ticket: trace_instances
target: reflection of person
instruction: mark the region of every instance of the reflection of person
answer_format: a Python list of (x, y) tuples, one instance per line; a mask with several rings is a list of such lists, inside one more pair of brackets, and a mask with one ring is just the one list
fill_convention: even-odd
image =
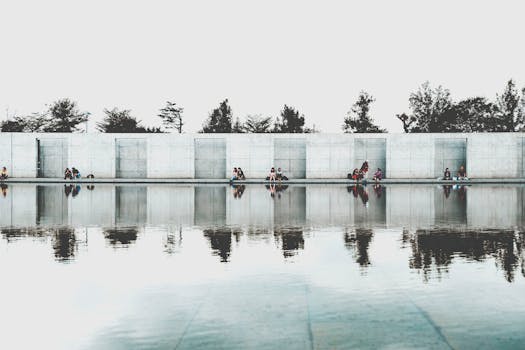
[(4, 180), (8, 179), (8, 175), (7, 168), (5, 167), (3, 167), (0, 173), (0, 180)]
[(382, 194), (383, 190), (383, 186), (379, 184), (374, 184), (373, 188), (375, 193), (378, 199), (379, 198), (380, 198)]
[(66, 197), (70, 197), (69, 196), (71, 193), (73, 189), (73, 185), (69, 184), (71, 185), (64, 185), (64, 190)]
[(8, 186), (5, 184), (1, 184), (0, 186), (3, 197), (6, 197), (7, 196), (7, 192)]
[(87, 190), (92, 191), (96, 188), (95, 187), (94, 185), (87, 185)]
[(459, 186), (458, 191), (457, 189), (459, 198), (461, 201), (465, 201), (466, 197), (467, 186)]
[(270, 195), (272, 199), (275, 198), (275, 194), (276, 190), (275, 188), (275, 184), (271, 184), (269, 185)]
[(452, 180), (450, 170), (449, 172), (449, 168), (446, 168), (444, 172), (443, 180)]
[(357, 190), (358, 190), (359, 197), (360, 197), (362, 201), (366, 208), (368, 206), (369, 196), (366, 187), (362, 186), (358, 186)]
[(232, 185), (232, 193), (234, 198), (236, 199), (240, 199), (242, 196), (245, 189), (245, 185)]
[(450, 185), (444, 185), (443, 188), (444, 193), (445, 197), (445, 198), (449, 198), (449, 197), (451, 190), (452, 186)]
[(72, 197), (76, 197), (79, 193), (81, 189), (81, 186), (80, 185), (76, 185), (76, 187), (75, 185), (72, 191)]

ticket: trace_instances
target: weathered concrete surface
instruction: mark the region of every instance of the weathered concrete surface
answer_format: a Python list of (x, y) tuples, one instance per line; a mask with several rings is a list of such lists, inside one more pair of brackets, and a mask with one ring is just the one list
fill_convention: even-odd
[[(66, 163), (79, 169), (84, 176), (91, 173), (99, 179), (111, 179), (120, 176), (133, 177), (133, 173), (144, 174), (146, 179), (170, 179), (229, 178), (232, 167), (242, 167), (248, 179), (261, 179), (266, 177), (271, 166), (282, 166), (284, 173), (296, 178), (317, 179), (343, 179), (354, 168), (359, 168), (363, 160), (369, 159), (370, 175), (380, 166), (388, 179), (436, 179), (448, 166), (454, 176), (460, 165), (465, 164), (469, 177), (480, 179), (517, 179), (525, 177), (523, 157), (524, 136), (520, 133), (460, 134), (181, 134), (47, 134), (0, 133), (0, 166), (6, 166), (11, 176), (18, 178), (37, 178), (40, 160), (45, 159), (46, 148), (38, 147), (39, 141), (63, 139)], [(135, 153), (123, 145), (139, 144), (146, 149)]]

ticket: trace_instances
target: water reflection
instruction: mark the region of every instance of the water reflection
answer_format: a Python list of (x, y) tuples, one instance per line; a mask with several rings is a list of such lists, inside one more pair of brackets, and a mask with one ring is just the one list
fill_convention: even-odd
[(477, 231), (467, 231), (463, 232), (435, 229), (437, 230), (418, 230), (412, 235), (407, 233), (403, 234), (403, 243), (410, 244), (412, 252), (409, 264), (410, 268), (421, 270), (424, 278), (427, 282), (432, 273), (436, 272), (438, 277), (447, 272), (454, 259), (463, 259), (480, 262), (492, 257), (500, 269), (504, 271), (505, 279), (511, 283), (515, 278), (515, 271), (521, 267), (521, 274), (525, 277), (524, 255), (523, 246), (525, 239), (524, 233), (511, 230)]
[(236, 247), (244, 238), (257, 244), (272, 244), (278, 247), (283, 258), (290, 261), (307, 248), (310, 234), (320, 229), (342, 232), (344, 245), (351, 252), (354, 260), (363, 271), (374, 266), (375, 257), (370, 254), (370, 247), (374, 245), (377, 230), (389, 229), (398, 232), (404, 245), (411, 250), (409, 268), (422, 272), (424, 280), (443, 276), (457, 259), (480, 262), (493, 258), (508, 282), (515, 281), (518, 269), (524, 276), (523, 249), (524, 206), (525, 194), (524, 188), (519, 186), (383, 186), (377, 183), (372, 186), (355, 185), (346, 187), (321, 185), (303, 186), (273, 185), (197, 186), (122, 186), (98, 185), (82, 192), (80, 185), (15, 185), (4, 189), (0, 198), (0, 225), (2, 236), (8, 244), (27, 237), (51, 242), (55, 259), (64, 262), (74, 260), (78, 254), (79, 239), (76, 230), (92, 227), (100, 229), (108, 246), (118, 248), (129, 248), (137, 243), (140, 234), (151, 228), (163, 232), (162, 251), (172, 255), (184, 250), (182, 243), (186, 230), (198, 230), (206, 241), (212, 254), (218, 257), (220, 262), (229, 263)]
[(373, 237), (373, 230), (369, 229), (357, 228), (353, 231), (345, 231), (344, 238), (345, 246), (353, 252), (354, 257), (356, 261), (360, 266), (365, 268), (371, 264), (368, 252), (369, 251), (369, 247)]

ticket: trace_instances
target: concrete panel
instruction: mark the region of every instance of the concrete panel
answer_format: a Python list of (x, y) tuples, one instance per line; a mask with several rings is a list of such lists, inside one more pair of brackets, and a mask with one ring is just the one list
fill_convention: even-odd
[(11, 158), (12, 160), (11, 153), (12, 149), (11, 148), (11, 143), (12, 139), (11, 135), (6, 136), (8, 137), (0, 137), (0, 169), (5, 166), (11, 176), (12, 174), (12, 165)]
[(215, 179), (226, 178), (226, 140), (223, 138), (195, 138), (195, 178), (200, 179)]
[(64, 171), (68, 166), (68, 140), (64, 138), (58, 138), (54, 139), (41, 139), (37, 140), (38, 150), (38, 176), (44, 178), (58, 178), (63, 177)]
[(265, 178), (273, 165), (273, 143), (271, 138), (263, 134), (246, 134), (236, 137), (230, 138), (228, 144), (228, 151), (227, 172), (229, 176), (234, 167), (241, 167), (244, 173), (247, 178)]
[(382, 138), (358, 138), (354, 140), (354, 168), (360, 168), (362, 164), (365, 160), (368, 160), (369, 168), (369, 176), (370, 178), (377, 168), (381, 168), (385, 177), (389, 174), (386, 173), (386, 139)]
[(106, 134), (88, 134), (81, 137), (74, 135), (70, 138), (70, 143), (69, 150), (70, 156), (69, 165), (78, 168), (83, 177), (92, 174), (97, 178), (115, 178), (116, 149), (115, 144), (115, 136)]
[(147, 178), (147, 143), (145, 139), (116, 139), (116, 178)]
[(270, 192), (263, 186), (245, 186), (244, 188), (237, 186), (231, 186), (227, 192), (226, 197), (227, 219), (226, 224), (229, 226), (252, 226), (270, 228), (273, 226), (273, 215), (274, 211), (273, 204), (274, 201), (270, 195)]
[(482, 134), (472, 134), (468, 136), (468, 142), (467, 157), (468, 161), (467, 168), (467, 173), (470, 178), (504, 178), (508, 177), (512, 178), (521, 176), (522, 143), (520, 139), (523, 134), (509, 133), (486, 133)]
[(172, 135), (169, 134), (165, 135), (153, 135), (148, 138), (149, 145), (148, 164), (148, 178), (193, 178), (195, 173), (194, 166), (194, 141), (192, 135), (184, 135), (176, 134)]
[(435, 138), (434, 155), (435, 162), (434, 175), (436, 177), (442, 177), (444, 173), (445, 168), (449, 168), (452, 176), (456, 176), (457, 172), (461, 166), (467, 167), (466, 151), (467, 147), (467, 138)]
[(304, 138), (278, 138), (274, 140), (274, 165), (276, 169), (281, 167), (284, 174), (290, 178), (301, 179), (306, 177), (306, 143)]
[(115, 201), (116, 213), (115, 222), (117, 226), (132, 226), (136, 225), (139, 226), (144, 224), (147, 219), (147, 201), (148, 197), (147, 194), (148, 190), (146, 186), (117, 186), (115, 189), (115, 194), (116, 198)]
[(434, 220), (435, 202), (434, 198), (436, 189), (432, 186), (421, 186), (402, 185), (398, 186), (386, 186), (387, 199), (386, 206), (386, 215), (387, 227), (392, 228), (412, 228), (429, 227), (434, 225)]
[(186, 227), (193, 225), (194, 213), (195, 194), (193, 186), (148, 186), (148, 224), (157, 226), (162, 225), (174, 225)]
[(226, 224), (226, 186), (197, 186), (193, 188), (195, 192), (194, 197), (195, 201), (194, 224), (198, 226), (220, 226)]

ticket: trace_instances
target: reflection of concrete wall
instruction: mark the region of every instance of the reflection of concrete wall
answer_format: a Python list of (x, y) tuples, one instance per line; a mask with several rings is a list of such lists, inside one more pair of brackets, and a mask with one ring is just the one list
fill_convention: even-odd
[(202, 186), (200, 187), (194, 187), (195, 210), (194, 213), (194, 224), (199, 226), (224, 225), (226, 221), (226, 186)]
[(467, 201), (467, 218), (469, 227), (508, 228), (516, 226), (521, 220), (522, 213), (519, 210), (522, 205), (522, 198), (520, 198), (520, 190), (518, 187), (504, 186), (499, 187), (491, 186), (472, 186), (468, 188)]
[(386, 208), (386, 221), (388, 227), (404, 227), (408, 228), (427, 227), (434, 225), (434, 220), (435, 202), (434, 198), (436, 189), (432, 186), (418, 186), (405, 185), (401, 186), (386, 186), (387, 197)]
[(306, 222), (306, 187), (291, 186), (274, 197), (274, 224), (277, 226), (285, 226), (304, 225)]
[(345, 187), (323, 186), (306, 186), (306, 215), (308, 223), (314, 227), (331, 226), (343, 226), (352, 225), (354, 221), (354, 213), (353, 209), (354, 203), (353, 197), (347, 191)]
[(148, 186), (148, 224), (153, 225), (160, 225), (175, 224), (181, 226), (192, 226), (194, 215), (194, 188), (191, 186)]
[(30, 227), (35, 225), (37, 213), (36, 188), (34, 185), (17, 185), (15, 186), (9, 185), (6, 190), (6, 198), (0, 193), (0, 226), (6, 227), (13, 226), (25, 226)]
[(37, 186), (36, 190), (37, 212), (37, 223), (43, 225), (63, 225), (69, 223), (68, 200), (64, 193), (64, 185), (52, 185), (50, 186)]
[(146, 223), (147, 215), (147, 194), (148, 188), (144, 186), (117, 186), (115, 189), (115, 208), (115, 221), (116, 225), (126, 226), (135, 225), (141, 225)]
[(80, 193), (75, 197), (70, 199), (69, 222), (72, 226), (99, 226), (109, 227), (115, 225), (115, 210), (116, 206), (115, 199), (115, 186), (99, 185), (94, 186), (93, 190), (88, 190), (88, 186), (83, 185)]
[(247, 186), (241, 196), (236, 198), (234, 196), (235, 189), (231, 188), (227, 189), (226, 197), (227, 219), (227, 224), (231, 226), (245, 225), (247, 226), (251, 225), (265, 227), (271, 227), (273, 223), (273, 201), (267, 189), (263, 186)]
[(435, 201), (434, 205), (435, 213), (435, 223), (440, 226), (445, 225), (467, 225), (467, 193), (468, 189), (466, 187), (456, 188), (452, 186), (442, 186), (440, 187), (435, 187)]

